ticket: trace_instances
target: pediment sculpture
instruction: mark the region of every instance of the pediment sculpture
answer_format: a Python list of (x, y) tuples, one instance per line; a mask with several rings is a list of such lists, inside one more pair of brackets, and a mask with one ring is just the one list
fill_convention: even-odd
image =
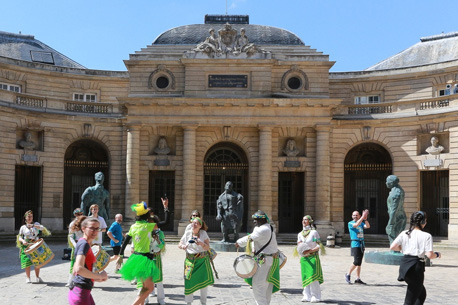
[(217, 35), (212, 27), (209, 31), (209, 36), (204, 41), (200, 43), (194, 48), (184, 54), (184, 57), (189, 58), (227, 58), (242, 59), (246, 58), (265, 59), (271, 58), (271, 53), (264, 50), (252, 43), (250, 43), (244, 28), (240, 28), (240, 34), (237, 34), (237, 30), (232, 28), (231, 24), (225, 24), (224, 27), (219, 30)]

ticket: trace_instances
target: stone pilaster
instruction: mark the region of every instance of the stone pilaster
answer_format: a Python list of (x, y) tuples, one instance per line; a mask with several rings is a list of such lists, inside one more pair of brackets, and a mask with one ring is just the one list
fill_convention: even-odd
[(316, 222), (321, 230), (320, 234), (323, 240), (324, 240), (329, 233), (334, 233), (331, 223), (331, 205), (330, 194), (331, 190), (330, 175), (330, 125), (322, 126), (318, 125), (316, 128), (317, 133), (316, 156), (316, 194), (315, 213), (314, 217)]
[(258, 175), (259, 179), (258, 194), (258, 205), (257, 209), (264, 211), (269, 216), (267, 217), (272, 218), (273, 207), (272, 186), (272, 127), (268, 126), (259, 126), (259, 168)]
[(196, 173), (196, 132), (197, 126), (184, 126), (183, 153), (183, 176), (181, 210), (181, 219), (178, 228), (178, 237), (183, 234), (186, 227), (189, 223), (189, 217), (192, 210), (195, 209), (196, 199), (196, 179), (195, 181)]
[(127, 131), (127, 143), (126, 166), (126, 185), (125, 189), (126, 193), (125, 208), (125, 216), (132, 215), (130, 207), (131, 205), (140, 201), (139, 194), (139, 162), (140, 140), (140, 132), (139, 127), (135, 126), (128, 126)]

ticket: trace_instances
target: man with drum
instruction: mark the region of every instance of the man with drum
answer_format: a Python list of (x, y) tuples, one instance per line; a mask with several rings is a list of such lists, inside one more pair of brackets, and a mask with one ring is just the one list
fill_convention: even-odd
[(259, 265), (256, 272), (253, 277), (245, 280), (248, 284), (252, 285), (255, 301), (257, 305), (265, 305), (270, 304), (272, 293), (279, 291), (280, 287), (280, 282), (278, 248), (275, 234), (272, 227), (269, 222), (269, 218), (265, 212), (258, 210), (252, 217), (255, 228), (253, 230), (252, 234), (238, 239), (235, 245), (237, 248), (247, 246), (246, 252), (251, 255), (251, 244), (253, 241), (254, 247), (254, 258), (257, 260)]
[(354, 258), (354, 261), (345, 275), (345, 279), (348, 284), (351, 284), (351, 273), (356, 269), (356, 277), (355, 284), (361, 284), (365, 285), (366, 283), (361, 280), (360, 276), (361, 270), (361, 266), (364, 254), (365, 247), (364, 242), (364, 236), (363, 229), (369, 229), (370, 225), (367, 219), (369, 213), (368, 209), (364, 210), (362, 215), (357, 211), (353, 211), (352, 216), (353, 220), (348, 223), (348, 225), (351, 241), (351, 254)]

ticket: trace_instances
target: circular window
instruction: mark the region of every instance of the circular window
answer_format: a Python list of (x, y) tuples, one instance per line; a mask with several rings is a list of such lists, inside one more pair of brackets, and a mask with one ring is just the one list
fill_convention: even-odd
[(296, 90), (300, 88), (302, 84), (301, 79), (297, 77), (290, 77), (287, 82), (287, 86), (291, 89)]
[(168, 87), (169, 85), (169, 80), (168, 78), (164, 76), (161, 76), (156, 79), (156, 86), (160, 89), (164, 89)]

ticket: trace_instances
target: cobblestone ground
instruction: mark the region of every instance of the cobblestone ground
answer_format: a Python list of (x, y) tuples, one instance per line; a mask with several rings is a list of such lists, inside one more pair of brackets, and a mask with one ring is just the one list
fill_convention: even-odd
[[(359, 285), (350, 285), (345, 282), (344, 275), (352, 260), (349, 248), (327, 248), (327, 255), (322, 260), (325, 282), (322, 286), (322, 304), (366, 305), (377, 304), (403, 304), (406, 288), (406, 284), (396, 281), (399, 267), (364, 263), (362, 269), (362, 279), (367, 282), (367, 286)], [(10, 244), (0, 243), (0, 304), (47, 304), (67, 304), (68, 289), (65, 284), (68, 277), (69, 261), (61, 260), (62, 253), (65, 243), (48, 243), (57, 257), (40, 271), (44, 284), (26, 284), (24, 271), (20, 267), (17, 248)], [(442, 259), (433, 261), (434, 267), (427, 267), (425, 284), (428, 294), (426, 304), (458, 305), (458, 249), (438, 249), (444, 254)], [(249, 287), (235, 273), (232, 266), (237, 253), (219, 252), (215, 264), (220, 278), (209, 289), (207, 304), (255, 304)], [(182, 271), (184, 252), (178, 249), (176, 244), (168, 244), (166, 253), (163, 259), (165, 275), (164, 282), (167, 304), (185, 304), (183, 295), (184, 291)], [(281, 246), (280, 248), (288, 257), (288, 262), (281, 271), (281, 291), (273, 295), (272, 304), (301, 304), (301, 289), (300, 267), (298, 259), (292, 256), (294, 246)], [(114, 264), (107, 267), (109, 281), (97, 284), (92, 293), (97, 304), (132, 304), (136, 294), (135, 287), (114, 273)], [(156, 304), (156, 298), (150, 298), (150, 304)], [(199, 304), (198, 295), (195, 295), (194, 303)], [(378, 250), (382, 251), (387, 249), (369, 249), (368, 251)], [(32, 280), (36, 279), (32, 270)]]

